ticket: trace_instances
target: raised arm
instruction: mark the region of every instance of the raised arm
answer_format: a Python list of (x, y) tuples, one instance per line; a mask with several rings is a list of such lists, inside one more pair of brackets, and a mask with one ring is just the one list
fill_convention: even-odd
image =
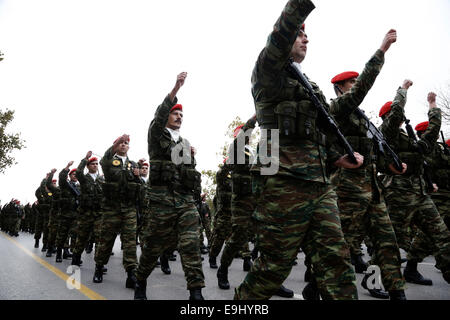
[(289, 0), (284, 9), (281, 15), (276, 22), (272, 32), (269, 36), (265, 47), (259, 57), (255, 68), (255, 72), (258, 78), (258, 82), (263, 83), (267, 80), (269, 84), (282, 70), (285, 66), (289, 58), (292, 47), (296, 39), (301, 26), (311, 12), (315, 7), (313, 3), (309, 0)]

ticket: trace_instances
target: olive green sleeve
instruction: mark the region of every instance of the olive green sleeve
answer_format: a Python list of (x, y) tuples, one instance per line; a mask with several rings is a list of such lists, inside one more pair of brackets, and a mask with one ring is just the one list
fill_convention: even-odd
[(273, 79), (277, 77), (285, 66), (289, 58), (292, 47), (296, 39), (301, 26), (311, 12), (315, 7), (313, 3), (309, 0), (289, 0), (284, 9), (281, 15), (276, 22), (272, 32), (269, 36), (265, 47), (258, 58), (255, 71), (258, 78), (258, 83), (269, 86), (273, 84)]
[(80, 162), (80, 163), (77, 168), (76, 175), (77, 178), (80, 183), (84, 183), (86, 180), (86, 178), (84, 174), (84, 170), (88, 162), (89, 161), (85, 158), (83, 158)]
[(439, 134), (441, 126), (442, 116), (441, 110), (438, 108), (433, 108), (429, 110), (428, 115), (429, 121), (429, 125), (425, 132), (422, 134), (421, 139), (417, 142), (422, 146), (422, 150), (426, 153), (431, 153), (435, 144), (439, 138)]
[(340, 125), (344, 125), (350, 114), (362, 103), (368, 92), (372, 87), (384, 63), (384, 52), (378, 49), (368, 62), (367, 62), (363, 71), (356, 80), (356, 82), (349, 91), (333, 100), (330, 104), (330, 111)]
[(398, 88), (396, 96), (391, 107), (391, 111), (384, 120), (381, 126), (380, 125), (380, 130), (388, 143), (391, 144), (397, 136), (399, 132), (401, 123), (403, 122), (405, 118), (404, 111), (404, 107), (406, 103), (407, 99), (407, 89)]
[(151, 122), (149, 127), (148, 134), (148, 144), (150, 149), (150, 144), (152, 139), (160, 139), (166, 126), (171, 108), (176, 105), (177, 101), (177, 97), (175, 97), (175, 101), (171, 101), (168, 94), (160, 106), (159, 105), (155, 113), (154, 118)]

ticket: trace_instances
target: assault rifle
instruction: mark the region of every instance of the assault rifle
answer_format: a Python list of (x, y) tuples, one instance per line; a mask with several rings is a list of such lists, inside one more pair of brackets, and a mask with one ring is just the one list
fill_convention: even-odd
[[(413, 140), (417, 149), (417, 150), (420, 154), (424, 155), (424, 153), (423, 149), (418, 142), (417, 138), (411, 125), (410, 124), (410, 120), (405, 117), (404, 119), (405, 123), (405, 127), (409, 138)], [(426, 160), (423, 161), (424, 172), (424, 176), (427, 187), (428, 192), (432, 192), (434, 188), (433, 185), (430, 172), (430, 167)]]
[(318, 110), (319, 114), (326, 123), (337, 137), (339, 144), (343, 147), (345, 151), (348, 155), (350, 162), (356, 164), (357, 162), (352, 147), (343, 135), (339, 129), (335, 121), (333, 120), (315, 94), (313, 89), (310, 83), (299, 69), (295, 66), (292, 60), (287, 64), (287, 70), (306, 88), (311, 99), (314, 104)]

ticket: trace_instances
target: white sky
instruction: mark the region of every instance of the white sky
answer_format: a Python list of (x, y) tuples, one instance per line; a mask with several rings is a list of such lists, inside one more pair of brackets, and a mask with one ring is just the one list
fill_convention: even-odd
[[(20, 132), (28, 147), (13, 154), (19, 163), (0, 176), (0, 197), (2, 205), (14, 197), (24, 202), (35, 200), (34, 191), (47, 172), (54, 167), (59, 171), (71, 160), (77, 165), (89, 149), (102, 156), (117, 136), (130, 133), (131, 141), (129, 155), (131, 159), (148, 158), (146, 141), (148, 127), (156, 108), (171, 89), (179, 72), (188, 71), (188, 78), (178, 97), (184, 108), (184, 122), (180, 133), (197, 148), (198, 169), (214, 169), (221, 160), (216, 154), (223, 145), (227, 125), (237, 116), (244, 120), (253, 115), (254, 107), (250, 89), (250, 76), (256, 59), (287, 0), (166, 0), (162, 1), (134, 0), (0, 0), (0, 48), (5, 58), (0, 64), (0, 109), (15, 109), (15, 118), (9, 132)], [(335, 97), (330, 80), (335, 74), (349, 70), (361, 72), (364, 65), (379, 46), (386, 32), (392, 27), (398, 31), (398, 40), (387, 53), (385, 65), (373, 88), (360, 107), (375, 114), (386, 101), (392, 100), (399, 85), (408, 77), (415, 83), (409, 91), (407, 114), (413, 125), (427, 120), (426, 94), (450, 83), (450, 1), (446, 0), (340, 0), (315, 0), (316, 8), (306, 20), (306, 30), (310, 41), (306, 59), (302, 64), (304, 72), (321, 87), (328, 99)]]

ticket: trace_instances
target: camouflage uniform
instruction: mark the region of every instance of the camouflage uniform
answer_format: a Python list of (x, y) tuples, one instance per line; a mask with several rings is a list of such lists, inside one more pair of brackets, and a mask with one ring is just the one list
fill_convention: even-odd
[[(429, 237), (431, 242), (439, 249), (435, 256), (438, 264), (442, 266), (442, 273), (447, 282), (450, 282), (450, 232), (445, 225), (429, 195), (426, 191), (426, 185), (423, 178), (423, 165), (424, 157), (417, 149), (416, 145), (400, 127), (404, 119), (404, 106), (406, 102), (406, 89), (399, 88), (390, 112), (384, 120), (380, 128), (387, 141), (400, 158), (408, 167), (406, 173), (402, 175), (391, 175), (387, 172), (383, 180), (383, 184), (386, 191), (385, 197), (392, 223), (396, 234), (399, 247), (409, 252), (412, 238), (411, 229), (414, 224)], [(441, 123), (441, 109), (433, 108), (428, 112), (429, 122), (428, 128), (423, 134), (418, 143), (427, 155), (437, 140)]]
[(101, 204), (103, 199), (102, 188), (101, 186), (104, 181), (103, 177), (99, 176), (95, 179), (88, 173), (84, 174), (84, 170), (88, 162), (88, 159), (82, 159), (76, 171), (76, 176), (80, 184), (81, 193), (79, 203), (79, 211), (76, 243), (74, 247), (73, 254), (76, 260), (80, 257), (88, 242), (90, 234), (93, 232), (94, 238), (98, 239), (101, 225)]
[(218, 171), (216, 174), (216, 179), (217, 185), (216, 189), (217, 205), (217, 210), (214, 219), (211, 238), (210, 251), (209, 255), (214, 258), (218, 256), (226, 239), (231, 235), (231, 210), (232, 182), (228, 164), (224, 164)]
[[(275, 25), (274, 29), (258, 59), (252, 75), (252, 92), (255, 102), (257, 119), (262, 129), (279, 129), (280, 135), (279, 150), (279, 172), (272, 176), (266, 176), (262, 183), (262, 188), (254, 215), (256, 221), (256, 239), (261, 255), (256, 259), (252, 268), (236, 291), (235, 299), (268, 299), (275, 293), (290, 273), (295, 259), (301, 246), (311, 258), (316, 279), (322, 299), (357, 299), (356, 280), (354, 270), (350, 262), (350, 254), (342, 232), (337, 205), (337, 196), (330, 183), (326, 171), (327, 165), (331, 165), (342, 156), (332, 147), (335, 138), (317, 116), (317, 111), (305, 89), (285, 69), (291, 50), (299, 31), (300, 27), (314, 7), (310, 0), (290, 0)], [(316, 95), (325, 107), (329, 108), (326, 99), (316, 84), (311, 83)], [(267, 148), (270, 152), (272, 137), (268, 134)]]
[(56, 240), (58, 231), (60, 215), (60, 205), (61, 191), (59, 187), (53, 185), (52, 181), (53, 179), (53, 173), (50, 174), (46, 181), (46, 186), (52, 195), (51, 198), (49, 214), (48, 221), (48, 226), (49, 232), (47, 246), (48, 244), (48, 249), (47, 256), (50, 257), (56, 244)]
[[(171, 108), (176, 104), (167, 96), (163, 102), (157, 109), (148, 130), (148, 147), (150, 162), (149, 214), (145, 216), (144, 227), (144, 242), (136, 274), (138, 282), (146, 281), (155, 267), (157, 260), (165, 250), (177, 243), (187, 284), (188, 290), (199, 289), (205, 286), (198, 238), (199, 224), (199, 215), (194, 203), (193, 197), (194, 191), (200, 182), (201, 174), (195, 170), (195, 159), (191, 156), (191, 164), (183, 164), (176, 165), (172, 162), (171, 155), (173, 149), (181, 146), (186, 150), (189, 146), (189, 142), (185, 139), (180, 137), (177, 143), (173, 140), (166, 126)], [(189, 156), (183, 153), (184, 158)]]
[[(233, 161), (231, 178), (232, 182), (231, 215), (231, 223), (232, 231), (230, 236), (226, 242), (221, 258), (220, 264), (221, 268), (228, 268), (231, 264), (238, 251), (244, 246), (248, 249), (248, 243), (254, 230), (254, 223), (252, 219), (252, 215), (255, 208), (255, 202), (252, 193), (252, 178), (250, 172), (250, 159), (251, 155), (247, 149), (249, 145), (246, 145), (244, 150), (238, 150), (237, 138), (235, 138), (231, 146), (233, 149)], [(248, 130), (247, 134), (251, 134), (251, 132), (254, 128), (254, 122), (248, 121), (242, 128), (240, 134), (244, 134)], [(245, 259), (250, 259), (251, 255), (250, 250), (245, 250), (241, 256)], [(242, 164), (238, 163), (238, 153), (244, 154), (245, 163)], [(232, 155), (228, 155), (230, 160)]]
[(43, 246), (42, 250), (46, 249), (47, 245), (49, 230), (48, 226), (50, 210), (52, 201), (52, 195), (53, 195), (50, 191), (46, 189), (46, 179), (43, 179), (39, 187), (36, 191), (35, 194), (38, 200), (38, 204), (37, 209), (39, 213), (38, 219), (36, 219), (36, 224), (35, 239), (38, 240), (40, 239), (42, 234), (43, 240)]
[(377, 169), (383, 171), (389, 170), (384, 162), (383, 155), (377, 153), (372, 138), (367, 138), (368, 126), (366, 120), (358, 118), (352, 111), (359, 106), (372, 86), (384, 63), (384, 53), (378, 49), (370, 60), (350, 91), (331, 101), (330, 108), (331, 113), (338, 122), (343, 134), (356, 151), (364, 156), (364, 163), (359, 169), (350, 169), (340, 168), (333, 174), (332, 179), (338, 198), (338, 204), (343, 233), (352, 253), (355, 257), (362, 254), (360, 246), (365, 234), (368, 234), (373, 243), (374, 251), (373, 262), (380, 266), (382, 279), (385, 289), (389, 291), (394, 290), (404, 290), (405, 283), (400, 268), (400, 254), (395, 235), (377, 178)]
[[(447, 227), (450, 229), (450, 155), (445, 153), (441, 144), (437, 143), (434, 146), (433, 151), (426, 159), (431, 168), (432, 177), (432, 181), (436, 183), (438, 187), (438, 192), (431, 193), (431, 197), (439, 213)], [(438, 250), (433, 244), (432, 240), (423, 233), (422, 231), (418, 230), (414, 238), (408, 254), (408, 260), (421, 261), (426, 257), (430, 255), (437, 254)], [(438, 264), (437, 268), (441, 268)]]
[(137, 264), (136, 245), (136, 230), (137, 226), (136, 215), (136, 202), (139, 190), (139, 178), (135, 176), (132, 171), (132, 164), (127, 156), (125, 163), (123, 163), (121, 158), (113, 154), (113, 147), (110, 147), (105, 153), (100, 162), (105, 178), (105, 182), (102, 187), (104, 198), (101, 222), (101, 226), (99, 243), (96, 243), (95, 260), (96, 264), (100, 266), (107, 265), (118, 233), (120, 234), (123, 250), (123, 265), (126, 271), (134, 270)]

